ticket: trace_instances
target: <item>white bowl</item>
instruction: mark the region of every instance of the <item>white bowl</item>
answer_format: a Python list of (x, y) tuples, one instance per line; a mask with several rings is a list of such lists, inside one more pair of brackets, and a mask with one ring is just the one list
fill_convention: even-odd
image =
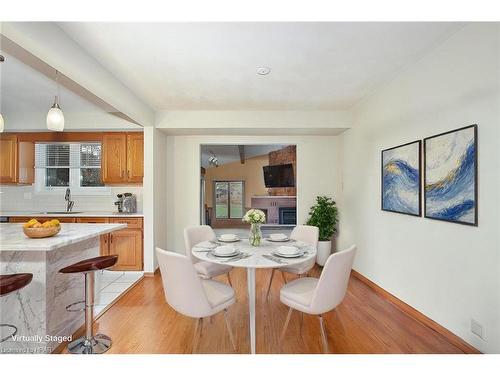
[(221, 240), (226, 241), (232, 241), (238, 239), (238, 236), (234, 234), (221, 234), (220, 237)]
[(300, 251), (297, 247), (291, 246), (279, 246), (276, 253), (288, 256), (293, 255), (297, 255)]
[(272, 233), (269, 235), (270, 239), (277, 241), (284, 240), (288, 239), (288, 238), (285, 234), (281, 233)]
[(226, 255), (231, 255), (235, 253), (236, 251), (235, 247), (233, 246), (229, 246), (229, 245), (227, 246), (221, 246), (217, 247), (214, 251), (214, 254), (223, 256)]

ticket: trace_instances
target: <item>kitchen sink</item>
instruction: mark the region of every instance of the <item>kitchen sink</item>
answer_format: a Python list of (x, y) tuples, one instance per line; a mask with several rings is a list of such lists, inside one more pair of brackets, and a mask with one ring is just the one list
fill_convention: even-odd
[(70, 211), (72, 212), (62, 211), (46, 211), (44, 212), (40, 212), (37, 214), (52, 215), (56, 215), (75, 214), (79, 214), (83, 212)]

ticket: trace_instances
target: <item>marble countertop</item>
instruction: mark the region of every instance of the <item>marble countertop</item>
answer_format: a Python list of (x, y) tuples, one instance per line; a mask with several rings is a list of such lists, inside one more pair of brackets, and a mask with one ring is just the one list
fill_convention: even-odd
[(43, 211), (4, 211), (0, 212), (0, 216), (9, 217), (22, 217), (26, 216), (31, 217), (141, 217), (145, 216), (141, 213), (121, 213), (110, 211), (79, 211), (77, 209), (75, 213), (65, 214), (56, 214), (40, 213)]
[(47, 238), (33, 239), (26, 237), (22, 228), (22, 224), (10, 223), (2, 223), (0, 226), (0, 251), (51, 251), (61, 247), (76, 243), (107, 233), (126, 228), (127, 224), (95, 224), (73, 223), (62, 223), (60, 232), (55, 236)]

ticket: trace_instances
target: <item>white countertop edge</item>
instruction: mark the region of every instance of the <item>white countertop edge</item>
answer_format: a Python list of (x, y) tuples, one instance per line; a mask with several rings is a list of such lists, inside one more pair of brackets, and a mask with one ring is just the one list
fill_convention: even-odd
[(88, 211), (83, 211), (78, 213), (62, 214), (43, 214), (39, 212), (29, 211), (24, 212), (20, 211), (3, 211), (5, 212), (0, 212), (0, 216), (7, 217), (59, 217), (57, 218), (66, 217), (144, 217), (143, 213), (124, 213), (100, 211), (94, 211), (96, 212)]
[[(22, 230), (22, 223), (1, 223), (0, 228), (3, 229), (8, 226), (16, 229), (16, 234), (20, 234), (17, 243), (6, 242), (3, 237), (5, 233), (2, 229), (0, 232), (0, 252), (19, 251), (52, 251), (62, 247), (84, 241), (105, 234), (118, 230), (125, 229), (128, 224), (98, 224), (76, 223), (62, 223), (61, 233), (53, 237), (37, 239), (32, 239), (25, 236)], [(65, 228), (74, 229), (79, 228), (83, 229), (86, 228), (90, 230), (91, 226), (93, 230), (87, 233), (83, 233), (79, 230), (77, 235), (68, 236), (64, 231)]]

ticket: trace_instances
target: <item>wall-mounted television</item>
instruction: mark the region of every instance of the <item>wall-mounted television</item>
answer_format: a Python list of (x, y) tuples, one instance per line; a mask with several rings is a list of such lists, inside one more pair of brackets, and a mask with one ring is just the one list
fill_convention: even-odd
[(282, 164), (284, 165), (264, 166), (263, 169), (265, 186), (268, 188), (287, 187), (295, 187), (295, 181), (293, 169), (293, 164)]

